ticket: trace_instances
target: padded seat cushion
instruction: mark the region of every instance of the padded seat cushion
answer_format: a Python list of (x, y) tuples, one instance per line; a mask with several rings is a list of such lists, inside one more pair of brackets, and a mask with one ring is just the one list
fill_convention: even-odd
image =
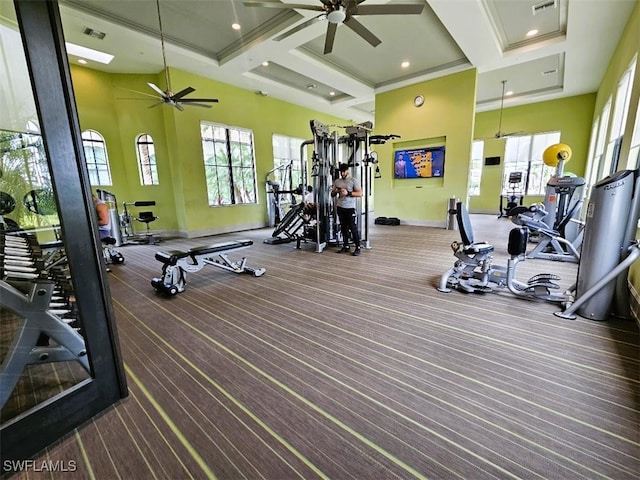
[(465, 245), (462, 250), (466, 253), (481, 254), (490, 253), (494, 251), (494, 246), (486, 243), (476, 243), (469, 245)]
[(207, 246), (195, 247), (189, 250), (188, 254), (195, 255), (200, 255), (220, 252), (233, 249), (251, 246), (254, 241), (246, 239), (244, 240), (232, 241), (215, 244)]
[(180, 258), (184, 258), (189, 256), (190, 254), (186, 252), (178, 250), (172, 250), (167, 252), (156, 252), (155, 256), (156, 260), (157, 260), (165, 264), (175, 265)]
[(158, 252), (154, 255), (157, 260), (165, 264), (175, 265), (179, 259), (189, 257), (195, 257), (209, 254), (218, 253), (246, 247), (253, 245), (253, 240), (244, 239), (242, 240), (224, 242), (207, 246), (195, 247), (187, 251), (173, 250), (165, 252)]

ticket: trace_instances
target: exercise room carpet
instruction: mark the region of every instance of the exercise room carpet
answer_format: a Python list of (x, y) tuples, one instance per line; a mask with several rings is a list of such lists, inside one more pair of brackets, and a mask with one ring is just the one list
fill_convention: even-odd
[[(552, 315), (559, 307), (515, 298), (507, 292), (481, 295), (437, 292), (438, 277), (454, 264), (450, 243), (460, 238), (458, 232), (426, 227), (374, 226), (370, 232), (371, 248), (358, 257), (335, 254), (336, 247), (316, 254), (313, 245), (265, 245), (270, 229), (209, 238), (170, 240), (156, 246), (123, 246), (126, 264), (113, 266), (109, 277), (130, 396), (42, 454), (37, 461), (73, 461), (77, 469), (58, 478), (133, 479), (339, 479), (370, 480), (401, 479), (637, 479), (640, 469), (639, 406), (639, 333), (635, 321), (564, 320)], [(265, 276), (236, 275), (210, 266), (188, 276), (187, 291), (169, 299), (154, 293), (149, 280), (160, 273), (161, 264), (153, 258), (157, 250), (181, 249), (240, 238), (253, 239), (253, 247), (230, 255), (234, 259), (246, 254), (250, 266), (267, 268)], [(496, 264), (506, 265), (506, 239), (512, 223), (494, 216), (472, 216), (477, 239), (494, 243)], [(520, 280), (541, 272), (559, 273), (563, 289), (574, 283), (577, 265), (530, 259), (517, 267)], [(15, 478), (54, 478), (51, 474), (30, 471)]]

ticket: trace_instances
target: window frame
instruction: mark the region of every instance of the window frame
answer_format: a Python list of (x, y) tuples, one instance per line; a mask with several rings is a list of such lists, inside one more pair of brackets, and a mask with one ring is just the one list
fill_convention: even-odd
[[(546, 186), (550, 178), (555, 174), (556, 168), (545, 165), (541, 155), (547, 147), (540, 149), (539, 144), (536, 140), (537, 138), (549, 146), (560, 142), (561, 136), (561, 131), (551, 131), (534, 134), (511, 137), (507, 138), (505, 145), (504, 164), (501, 195), (506, 195), (510, 191), (509, 184), (509, 177), (512, 172), (523, 171), (523, 188), (524, 195), (535, 196), (544, 196), (546, 193)], [(517, 158), (514, 162), (511, 159), (512, 152), (509, 151), (509, 144), (516, 140), (518, 141), (516, 156), (520, 155), (522, 150), (526, 149), (526, 160)], [(521, 147), (520, 143), (524, 140), (528, 140), (528, 144)], [(540, 178), (536, 181), (536, 185), (532, 185), (532, 181), (536, 176)], [(538, 137), (553, 137), (558, 137), (555, 139), (550, 138), (546, 140)], [(537, 169), (541, 170), (536, 174)]]
[(627, 162), (626, 169), (635, 169), (640, 167), (640, 98), (639, 98), (633, 130), (632, 135), (630, 146), (629, 155)]
[[(302, 151), (303, 158), (300, 158), (301, 147), (306, 140), (305, 139), (272, 133), (273, 167), (272, 174), (282, 190), (293, 190), (302, 184), (304, 191), (305, 186), (303, 184), (307, 181), (302, 178), (303, 173), (302, 168), (302, 162), (307, 162), (307, 154), (306, 149)], [(280, 140), (281, 144), (286, 144), (284, 148), (288, 154), (285, 158), (280, 156), (280, 152), (276, 147), (276, 140)], [(293, 149), (297, 144), (297, 150)]]
[[(202, 121), (200, 125), (208, 203), (210, 207), (258, 204), (257, 180), (255, 152), (255, 143), (253, 131), (245, 128), (220, 124), (212, 122)], [(209, 135), (204, 134), (209, 129), (212, 129)]]
[(623, 73), (618, 83), (613, 106), (613, 113), (609, 133), (609, 142), (607, 145), (603, 172), (607, 175), (614, 173), (618, 168), (619, 164), (621, 147), (624, 133), (626, 128), (635, 74), (637, 57), (634, 57), (628, 68)]
[[(87, 170), (89, 175), (90, 184), (93, 186), (112, 186), (112, 179), (106, 143), (104, 138), (99, 132), (89, 129), (82, 132), (81, 136)], [(98, 162), (96, 154), (98, 145), (102, 145), (102, 150), (104, 153), (104, 162)], [(105, 174), (107, 178), (107, 182), (102, 181)]]
[[(481, 196), (481, 184), (483, 168), (484, 146), (484, 140), (474, 140), (472, 143), (471, 159), (469, 168), (468, 187), (468, 196)], [(473, 186), (476, 179), (477, 176), (477, 187)]]
[[(146, 133), (142, 133), (136, 137), (136, 149), (140, 182), (142, 186), (159, 185), (159, 181), (157, 163), (157, 159), (155, 151), (155, 145), (152, 136)], [(147, 152), (142, 151), (145, 145)]]

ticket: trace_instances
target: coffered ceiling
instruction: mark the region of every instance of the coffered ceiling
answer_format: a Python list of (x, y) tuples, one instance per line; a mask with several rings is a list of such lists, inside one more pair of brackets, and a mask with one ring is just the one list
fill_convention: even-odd
[[(314, 109), (359, 121), (373, 120), (375, 94), (474, 67), (478, 69), (477, 110), (499, 108), (503, 80), (507, 80), (506, 89), (514, 93), (505, 99), (505, 106), (535, 102), (596, 91), (636, 0), (370, 0), (358, 1), (363, 6), (377, 5), (416, 4), (425, 6), (419, 15), (355, 15), (356, 20), (382, 41), (375, 48), (345, 24), (338, 23), (332, 53), (323, 54), (328, 21), (322, 12), (300, 8), (276, 8), (285, 4), (316, 7), (332, 1), (348, 2), (353, 0), (272, 0), (268, 6), (249, 6), (238, 0), (158, 0), (166, 48), (166, 60), (170, 66)], [(157, 0), (61, 0), (60, 5), (66, 41), (115, 55), (109, 65), (90, 62), (87, 67), (117, 73), (159, 73), (163, 66)], [(103, 40), (86, 34), (88, 28), (105, 34)], [(216, 96), (216, 92), (197, 92), (204, 95)], [(224, 108), (224, 98), (220, 98), (219, 108)], [(234, 23), (241, 25), (239, 31), (232, 28)], [(72, 63), (80, 59), (71, 54)]]

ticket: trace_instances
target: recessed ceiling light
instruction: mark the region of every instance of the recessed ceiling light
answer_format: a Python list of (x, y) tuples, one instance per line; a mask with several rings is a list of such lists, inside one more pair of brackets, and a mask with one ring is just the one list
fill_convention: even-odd
[(531, 37), (537, 34), (538, 32), (538, 30), (537, 29), (533, 29), (529, 31), (526, 34), (527, 37)]
[(330, 92), (329, 93), (330, 96), (334, 96), (337, 94), (333, 91), (332, 91)]
[(232, 25), (232, 29), (236, 30), (240, 30), (241, 29), (241, 25), (237, 23), (233, 23)]
[(269, 66), (269, 62), (268, 61), (264, 61), (263, 63), (262, 61), (262, 66)]
[(505, 91), (505, 96), (509, 96), (513, 95), (514, 92), (510, 90), (506, 92)]
[(103, 52), (80, 46), (67, 42), (65, 42), (66, 49), (68, 54), (74, 55), (78, 57), (83, 57), (87, 59), (91, 60), (105, 64), (109, 64), (115, 56)]
[(78, 63), (83, 64), (83, 65), (89, 63), (84, 59), (80, 58), (79, 60), (78, 58)]
[(404, 61), (401, 63), (401, 67), (404, 68), (408, 68), (410, 66), (410, 62), (406, 61)]

